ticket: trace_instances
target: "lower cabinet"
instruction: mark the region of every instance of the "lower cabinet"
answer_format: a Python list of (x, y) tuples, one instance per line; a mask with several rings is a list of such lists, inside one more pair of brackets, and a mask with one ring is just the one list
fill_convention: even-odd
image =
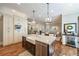
[(31, 43), (26, 40), (27, 38), (26, 37), (22, 37), (22, 47), (29, 51), (32, 55), (35, 55), (35, 45)]
[(26, 37), (22, 37), (22, 47), (29, 51), (31, 54), (35, 56), (35, 55), (38, 56), (49, 56), (49, 45), (38, 41), (37, 40), (35, 45), (29, 42), (28, 42)]
[(49, 56), (49, 45), (46, 44), (38, 41), (36, 41), (36, 56)]
[(26, 42), (26, 49), (33, 55), (35, 55), (35, 45), (27, 41)]
[(26, 48), (26, 37), (23, 36), (22, 39), (22, 47), (25, 48)]

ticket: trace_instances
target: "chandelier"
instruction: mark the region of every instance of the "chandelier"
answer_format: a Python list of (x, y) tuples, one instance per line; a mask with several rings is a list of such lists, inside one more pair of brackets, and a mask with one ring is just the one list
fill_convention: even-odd
[(51, 22), (51, 18), (49, 16), (49, 3), (45, 3), (47, 4), (47, 18), (45, 18), (45, 22), (47, 23)]

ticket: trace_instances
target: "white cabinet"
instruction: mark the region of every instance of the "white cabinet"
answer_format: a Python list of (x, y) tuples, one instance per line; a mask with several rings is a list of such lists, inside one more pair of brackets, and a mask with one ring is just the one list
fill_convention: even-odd
[(4, 15), (3, 16), (3, 34), (4, 32), (3, 39), (4, 37), (3, 42), (4, 47), (5, 45), (9, 45), (13, 43), (13, 16), (6, 14)]
[(13, 37), (13, 16), (7, 16), (10, 18), (8, 19), (9, 23), (8, 28), (9, 26), (8, 30), (9, 34), (8, 33), (9, 39), (9, 44), (12, 44), (14, 40)]
[[(4, 46), (16, 43), (21, 42), (22, 42), (22, 36), (25, 35), (26, 35), (27, 31), (26, 33), (27, 29), (27, 20), (24, 19), (24, 18), (17, 16), (6, 14), (2, 14), (2, 16), (0, 16), (0, 44), (2, 44)], [(18, 29), (17, 30), (16, 25), (20, 25), (20, 29)]]

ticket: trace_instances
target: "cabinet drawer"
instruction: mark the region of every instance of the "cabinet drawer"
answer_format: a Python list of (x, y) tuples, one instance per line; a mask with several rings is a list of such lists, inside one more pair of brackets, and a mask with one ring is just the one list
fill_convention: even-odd
[(42, 43), (43, 42), (36, 41), (36, 44), (39, 44), (43, 46), (47, 47), (48, 44)]

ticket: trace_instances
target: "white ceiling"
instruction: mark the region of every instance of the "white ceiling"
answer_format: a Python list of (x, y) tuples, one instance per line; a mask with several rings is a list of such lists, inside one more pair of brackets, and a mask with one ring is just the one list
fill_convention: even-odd
[[(35, 15), (36, 19), (41, 20), (45, 20), (45, 19), (47, 16), (47, 7), (46, 3), (23, 3), (19, 4), (15, 3), (0, 3), (0, 7), (6, 7), (17, 10), (18, 11), (25, 13), (29, 18), (32, 18), (33, 16), (32, 10), (35, 10)], [(52, 17), (57, 16), (61, 14), (67, 14), (75, 12), (78, 12), (79, 10), (79, 4), (69, 4), (65, 3), (67, 4), (55, 3), (50, 3), (49, 6), (49, 13), (51, 18), (54, 18)]]
[[(0, 3), (0, 7), (6, 7), (14, 9), (20, 11), (24, 13), (30, 18), (34, 17), (33, 16), (32, 10), (35, 10), (35, 15), (36, 19), (39, 19), (44, 20), (47, 16), (47, 4), (43, 3), (22, 3), (18, 5), (17, 3)], [(55, 16), (60, 15), (62, 12), (62, 4), (56, 3), (50, 3), (49, 6), (49, 13), (51, 18)]]

